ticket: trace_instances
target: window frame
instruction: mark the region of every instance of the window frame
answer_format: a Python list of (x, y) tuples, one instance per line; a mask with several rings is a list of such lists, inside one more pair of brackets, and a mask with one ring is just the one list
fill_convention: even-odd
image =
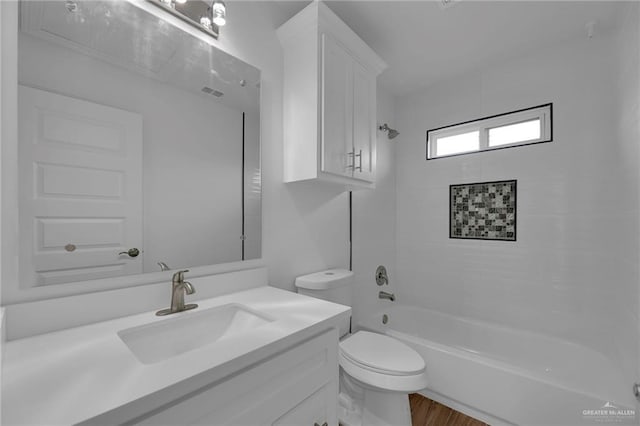
[[(426, 134), (426, 160), (432, 160), (470, 154), (549, 142), (553, 142), (553, 103), (545, 104), (495, 115), (472, 120), (428, 130)], [(489, 130), (500, 127), (536, 120), (540, 120), (540, 137), (536, 139), (516, 142), (489, 147)], [(469, 151), (444, 155), (437, 155), (437, 143), (438, 139), (466, 133), (478, 130), (480, 137), (478, 150)]]

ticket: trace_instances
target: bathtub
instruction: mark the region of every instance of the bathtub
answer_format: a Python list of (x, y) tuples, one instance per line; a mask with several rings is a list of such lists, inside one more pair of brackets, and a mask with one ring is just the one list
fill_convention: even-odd
[[(639, 424), (635, 413), (635, 402), (631, 389), (632, 380), (623, 378), (617, 366), (601, 353), (581, 345), (549, 336), (455, 316), (432, 310), (402, 305), (395, 305), (359, 323), (357, 328), (386, 334), (399, 339), (418, 351), (427, 362), (428, 388), (420, 392), (425, 396), (493, 425), (584, 425), (605, 423), (624, 424)], [(389, 317), (386, 325), (382, 323), (383, 313)]]

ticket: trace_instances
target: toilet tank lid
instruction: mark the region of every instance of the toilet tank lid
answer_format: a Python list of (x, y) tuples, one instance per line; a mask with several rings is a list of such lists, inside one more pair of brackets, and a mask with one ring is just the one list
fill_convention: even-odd
[(295, 287), (310, 290), (324, 290), (348, 285), (351, 283), (353, 276), (353, 272), (345, 269), (330, 269), (328, 270), (322, 271), (298, 277), (295, 280)]

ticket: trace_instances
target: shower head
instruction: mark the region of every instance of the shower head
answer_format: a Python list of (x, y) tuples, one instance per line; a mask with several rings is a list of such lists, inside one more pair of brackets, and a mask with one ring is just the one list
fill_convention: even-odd
[(396, 130), (389, 127), (388, 126), (386, 122), (384, 125), (379, 126), (379, 130), (388, 132), (388, 137), (390, 140), (395, 138), (395, 137), (399, 135), (399, 131)]

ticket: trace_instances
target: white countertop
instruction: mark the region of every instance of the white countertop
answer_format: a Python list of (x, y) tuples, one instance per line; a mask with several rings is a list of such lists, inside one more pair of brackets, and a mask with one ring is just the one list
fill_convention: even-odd
[[(337, 327), (339, 320), (351, 312), (348, 307), (302, 296), (294, 293), (266, 286), (204, 300), (188, 299), (199, 304), (198, 309), (158, 318), (154, 311), (89, 325), (7, 342), (4, 348), (2, 386), (2, 425), (44, 425), (74, 424), (125, 406), (120, 416), (136, 416), (229, 375), (330, 327)], [(118, 331), (139, 325), (167, 320), (178, 315), (188, 316), (208, 308), (230, 303), (238, 303), (271, 316), (276, 320), (229, 340), (221, 352), (219, 345), (208, 345), (154, 364), (141, 364), (117, 335)]]

